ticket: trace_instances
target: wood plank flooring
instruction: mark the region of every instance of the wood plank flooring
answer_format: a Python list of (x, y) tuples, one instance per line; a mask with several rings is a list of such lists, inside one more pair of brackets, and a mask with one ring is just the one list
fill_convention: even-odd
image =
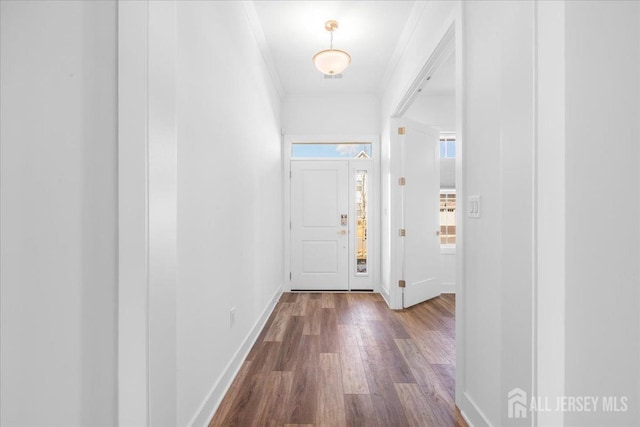
[(379, 294), (356, 293), (284, 293), (210, 423), (210, 426), (336, 427), (345, 426), (397, 427), (406, 426), (428, 427), (467, 426), (454, 403), (455, 353), (454, 295), (444, 295), (405, 310), (391, 311)]

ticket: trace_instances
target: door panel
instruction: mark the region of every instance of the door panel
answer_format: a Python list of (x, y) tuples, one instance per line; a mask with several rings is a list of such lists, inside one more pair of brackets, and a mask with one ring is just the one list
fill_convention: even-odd
[(348, 269), (348, 245), (349, 241), (348, 226), (348, 161), (291, 161), (291, 289), (296, 290), (349, 290)]
[(339, 257), (340, 253), (337, 241), (303, 241), (302, 262), (303, 265), (302, 272), (306, 274), (311, 273), (333, 273), (337, 274), (339, 269)]
[(301, 172), (302, 184), (302, 207), (303, 211), (302, 218), (304, 227), (331, 227), (336, 225), (336, 218), (335, 214), (338, 208), (338, 197), (337, 190), (340, 178), (339, 174), (332, 166), (331, 170), (313, 170), (306, 169)]
[(403, 172), (406, 182), (402, 192), (403, 220), (406, 235), (403, 239), (404, 249), (404, 277), (406, 284), (404, 291), (404, 307), (408, 307), (439, 295), (440, 291), (438, 278), (440, 266), (439, 227), (439, 191), (440, 183), (438, 149), (439, 136), (437, 132), (421, 125), (406, 121), (405, 126), (405, 135), (403, 139)]

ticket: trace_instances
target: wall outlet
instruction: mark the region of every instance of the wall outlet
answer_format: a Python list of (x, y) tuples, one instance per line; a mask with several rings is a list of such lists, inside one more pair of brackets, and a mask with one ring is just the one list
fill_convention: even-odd
[(230, 310), (229, 314), (230, 328), (231, 328), (234, 326), (235, 322), (235, 313), (236, 307), (232, 307)]

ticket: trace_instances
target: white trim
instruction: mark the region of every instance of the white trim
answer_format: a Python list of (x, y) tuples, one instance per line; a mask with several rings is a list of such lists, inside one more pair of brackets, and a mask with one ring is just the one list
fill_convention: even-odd
[(470, 420), (468, 416), (465, 411), (464, 411), (460, 409), (460, 413), (462, 417), (465, 421), (469, 427), (475, 427), (473, 423)]
[(451, 22), (438, 44), (431, 54), (422, 68), (417, 75), (405, 94), (396, 107), (392, 115), (394, 117), (402, 117), (418, 95), (421, 88), (426, 84), (428, 77), (439, 68), (442, 64), (455, 50), (455, 22)]
[(400, 201), (400, 190), (397, 185), (399, 177), (402, 177), (401, 162), (398, 160), (402, 157), (401, 146), (401, 135), (398, 134), (397, 130), (400, 126), (400, 119), (393, 117), (390, 120), (389, 176), (390, 174), (389, 201), (389, 223), (390, 227), (389, 250), (390, 255), (389, 288), (389, 307), (392, 309), (402, 309), (403, 305), (403, 292), (398, 286), (398, 280), (402, 279), (401, 274), (402, 269), (401, 258), (398, 253), (398, 249), (402, 246), (397, 230), (401, 228), (402, 208)]
[[(533, 136), (532, 193), (533, 198), (531, 207), (532, 229), (532, 262), (531, 314), (532, 318), (531, 327), (531, 396), (538, 396), (538, 305), (538, 285), (539, 263), (538, 251), (539, 223), (538, 217), (539, 201), (539, 176), (538, 172), (539, 164), (538, 158), (540, 149), (539, 134), (539, 85), (539, 62), (538, 58), (539, 44), (539, 20), (538, 1), (533, 4), (533, 47), (532, 51), (533, 61), (533, 73), (532, 77), (533, 89), (533, 111), (532, 132)], [(531, 416), (531, 425), (536, 427), (539, 423), (537, 411), (532, 411)]]
[(464, 261), (466, 257), (466, 252), (464, 242), (464, 204), (459, 201), (465, 200), (466, 194), (465, 182), (466, 160), (464, 153), (464, 140), (466, 136), (466, 119), (465, 114), (466, 92), (466, 78), (465, 67), (466, 47), (463, 34), (465, 24), (464, 3), (458, 1), (454, 18), (455, 26), (455, 54), (456, 140), (456, 178), (456, 290), (455, 326), (456, 340), (456, 370), (455, 385), (456, 403), (462, 408), (466, 387), (465, 379), (466, 375), (465, 352), (466, 330), (465, 325), (466, 283), (464, 273)]
[[(534, 78), (533, 181), (533, 194), (532, 213), (533, 227), (532, 340), (532, 386), (531, 394), (555, 397), (565, 395), (566, 389), (565, 379), (566, 361), (565, 345), (566, 253), (566, 189), (565, 104), (566, 53), (565, 44), (565, 2), (534, 2)], [(537, 425), (565, 425), (565, 414), (561, 411), (532, 413)]]
[(493, 427), (489, 420), (486, 416), (480, 409), (473, 399), (468, 395), (465, 391), (462, 395), (462, 402), (456, 402), (461, 410), (464, 414), (464, 419), (468, 422), (469, 426), (478, 427)]
[(253, 1), (242, 1), (242, 4), (249, 23), (254, 35), (254, 37), (261, 53), (266, 67), (268, 71), (277, 94), (280, 99), (282, 99), (284, 94), (284, 89), (271, 54), (264, 32)]
[(210, 422), (242, 366), (249, 353), (273, 311), (283, 292), (283, 285), (280, 285), (274, 294), (271, 300), (253, 326), (232, 358), (216, 381), (205, 399), (200, 405), (194, 417), (189, 421), (188, 426), (206, 426)]
[(441, 289), (441, 294), (456, 294), (456, 283), (454, 282), (444, 282), (446, 283), (441, 283), (440, 287)]
[(117, 388), (118, 410), (118, 426), (149, 426), (148, 317), (148, 206), (148, 83), (147, 65), (148, 59), (148, 2), (127, 2), (119, 1), (118, 6), (118, 252), (118, 376)]
[(456, 248), (455, 244), (453, 245), (448, 244), (446, 245), (441, 245), (440, 248), (440, 254), (443, 255), (455, 255), (456, 253)]
[[(378, 213), (373, 207), (376, 206), (376, 202), (380, 195), (377, 183), (373, 159), (349, 159), (348, 179), (349, 191), (349, 200), (348, 204), (349, 220), (352, 232), (349, 237), (349, 264), (348, 268), (349, 282), (349, 291), (374, 290), (374, 282), (375, 272), (380, 270), (379, 265), (369, 257), (375, 253), (375, 248), (378, 243), (379, 239), (377, 228), (379, 222)], [(366, 170), (368, 177), (368, 185), (369, 201), (371, 203), (367, 210), (367, 222), (368, 226), (367, 241), (367, 273), (363, 274), (356, 273), (357, 255), (356, 241), (357, 233), (355, 194), (356, 180), (355, 175), (357, 170)], [(369, 197), (373, 195), (373, 199)]]
[(390, 295), (388, 291), (384, 286), (380, 286), (380, 294), (383, 298), (389, 307), (390, 303)]
[(149, 356), (148, 360), (149, 374), (149, 425), (177, 425), (177, 314), (176, 299), (177, 285), (177, 139), (176, 114), (177, 0), (168, 0), (163, 2), (151, 1), (148, 6), (148, 180), (148, 197), (149, 291), (148, 295), (149, 313)]
[[(379, 213), (381, 204), (380, 175), (380, 136), (373, 134), (338, 134), (334, 135), (312, 134), (285, 134), (283, 140), (283, 167), (284, 209), (283, 213), (284, 245), (284, 252), (283, 291), (287, 292), (291, 291), (290, 279), (291, 265), (291, 232), (290, 228), (291, 214), (291, 192), (290, 183), (291, 161), (305, 161), (300, 158), (291, 159), (291, 144), (296, 143), (316, 143), (320, 142), (335, 143), (372, 143), (371, 160), (373, 164), (372, 187), (371, 193), (375, 196), (370, 211), (370, 224), (371, 231), (370, 244), (371, 250), (370, 257), (372, 268), (370, 269), (373, 288), (373, 292), (380, 292), (381, 288), (380, 282), (381, 272), (380, 243), (381, 221)], [(337, 158), (329, 160), (356, 160), (360, 161), (363, 159), (341, 159)], [(323, 159), (312, 159), (316, 161)]]
[(378, 86), (382, 92), (391, 78), (396, 69), (401, 57), (403, 56), (407, 48), (409, 40), (415, 32), (419, 22), (427, 6), (427, 2), (421, 2), (419, 1), (414, 3), (408, 19), (400, 36), (392, 54), (387, 63), (387, 66)]

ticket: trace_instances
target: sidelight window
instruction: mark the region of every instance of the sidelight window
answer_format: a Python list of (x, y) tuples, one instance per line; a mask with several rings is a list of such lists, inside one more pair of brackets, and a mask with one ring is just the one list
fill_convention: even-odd
[(356, 226), (356, 231), (355, 235), (356, 243), (356, 274), (364, 275), (368, 273), (367, 243), (368, 221), (367, 209), (368, 195), (368, 176), (366, 170), (357, 170), (355, 182)]

